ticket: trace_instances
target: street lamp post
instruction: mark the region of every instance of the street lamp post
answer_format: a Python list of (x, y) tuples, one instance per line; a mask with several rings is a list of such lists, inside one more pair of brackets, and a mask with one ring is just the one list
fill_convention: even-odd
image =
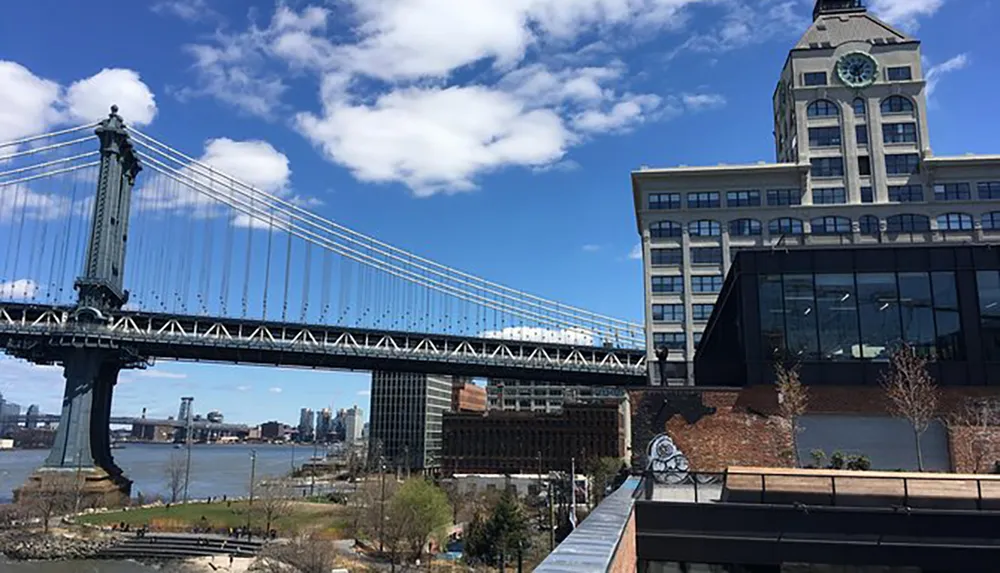
[(251, 462), (250, 481), (249, 496), (247, 516), (247, 538), (249, 541), (252, 537), (251, 529), (252, 523), (251, 521), (252, 517), (252, 508), (254, 497), (255, 476), (256, 456), (256, 452), (253, 448), (251, 451)]

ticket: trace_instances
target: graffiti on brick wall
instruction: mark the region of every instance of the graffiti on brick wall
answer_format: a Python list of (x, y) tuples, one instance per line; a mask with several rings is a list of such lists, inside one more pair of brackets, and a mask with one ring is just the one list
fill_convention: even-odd
[(692, 474), (689, 470), (689, 460), (677, 446), (669, 435), (665, 433), (661, 433), (653, 438), (648, 445), (646, 454), (647, 460), (647, 470), (656, 482), (668, 485), (688, 484), (696, 481), (700, 483), (712, 483), (718, 480), (717, 476), (709, 475)]

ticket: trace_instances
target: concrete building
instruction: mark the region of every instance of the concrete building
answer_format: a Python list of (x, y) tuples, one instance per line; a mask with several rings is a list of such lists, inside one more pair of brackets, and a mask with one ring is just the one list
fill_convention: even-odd
[(487, 383), (486, 391), (489, 410), (544, 412), (555, 413), (561, 411), (563, 404), (625, 395), (621, 389), (609, 388), (568, 386), (556, 383), (521, 380), (491, 379)]
[(313, 410), (306, 408), (302, 408), (300, 411), (300, 417), (298, 427), (298, 441), (303, 442), (310, 442), (314, 440), (315, 436), (315, 416)]
[(369, 444), (369, 460), (376, 461), (381, 457), (388, 467), (399, 467), (409, 469), (425, 469), (438, 467), (441, 448), (442, 415), (450, 409), (452, 381), (450, 376), (374, 371), (372, 375)]
[(330, 408), (323, 408), (321, 411), (317, 412), (316, 419), (316, 440), (323, 442), (328, 442), (333, 429), (333, 415)]
[(455, 412), (485, 412), (487, 408), (487, 399), (486, 390), (467, 379), (456, 379), (453, 384), (451, 398), (451, 410)]
[(6, 401), (0, 393), (0, 435), (6, 435), (14, 432), (17, 428), (16, 418), (20, 416), (21, 406), (12, 402)]
[(344, 443), (351, 445), (361, 441), (364, 425), (363, 410), (356, 405), (351, 408), (346, 410), (345, 415), (345, 436)]
[(791, 249), (799, 246), (989, 241), (1000, 226), (1000, 155), (934, 156), (928, 136), (927, 83), (922, 64), (919, 41), (872, 16), (857, 0), (817, 1), (814, 23), (792, 49), (780, 73), (773, 97), (774, 141), (777, 163), (702, 167), (644, 168), (632, 173), (632, 188), (644, 267), (647, 338), (651, 384), (692, 384), (694, 354), (735, 255), (742, 249), (760, 247)]

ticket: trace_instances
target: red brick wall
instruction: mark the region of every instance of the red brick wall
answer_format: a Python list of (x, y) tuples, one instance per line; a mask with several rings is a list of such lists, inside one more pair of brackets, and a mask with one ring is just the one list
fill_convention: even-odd
[(637, 561), (635, 531), (635, 512), (632, 511), (611, 563), (607, 570), (611, 573), (634, 573), (637, 569)]
[[(721, 471), (729, 466), (737, 465), (783, 467), (791, 464), (791, 431), (787, 424), (776, 416), (777, 406), (776, 395), (772, 386), (754, 386), (748, 388), (699, 390), (705, 405), (716, 409), (715, 414), (705, 416), (691, 425), (680, 415), (674, 415), (663, 428), (650, 427), (637, 433), (635, 429), (650, 421), (633, 419), (634, 451), (643, 453), (650, 435), (666, 431), (689, 460), (693, 471)], [(884, 391), (877, 387), (809, 387), (809, 414), (889, 415)], [(941, 389), (939, 415), (947, 424), (963, 409), (966, 399), (1000, 395), (1000, 389), (954, 388)], [(969, 430), (949, 425), (949, 437), (954, 471), (974, 471), (974, 456), (969, 447)], [(1000, 460), (1000, 428), (994, 428), (993, 451), (985, 452), (985, 466), (979, 471), (989, 471), (994, 461)], [(649, 416), (650, 410), (644, 410), (638, 406), (644, 398), (657, 396), (656, 391), (638, 391), (631, 394), (634, 414)]]

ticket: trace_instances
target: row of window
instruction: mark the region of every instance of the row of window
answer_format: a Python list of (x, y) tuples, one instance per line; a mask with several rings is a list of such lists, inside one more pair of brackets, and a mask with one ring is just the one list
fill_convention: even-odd
[[(930, 230), (930, 219), (924, 215), (902, 214), (886, 217), (887, 232), (924, 232)], [(827, 216), (811, 219), (812, 234), (839, 234), (851, 232), (851, 219), (844, 217)], [(970, 230), (974, 229), (973, 216), (965, 213), (948, 213), (937, 217), (937, 229), (942, 230)], [(730, 236), (741, 236), (745, 237), (762, 235), (763, 224), (758, 220), (744, 218), (727, 222)], [(804, 221), (796, 218), (785, 217), (769, 220), (768, 229), (770, 234), (804, 234)], [(716, 237), (721, 236), (722, 223), (712, 220), (691, 221), (688, 226), (688, 235), (702, 237)], [(674, 238), (683, 236), (683, 225), (672, 221), (660, 221), (650, 225), (650, 234), (652, 238)], [(879, 218), (871, 215), (865, 215), (858, 220), (862, 234), (877, 233), (879, 228)], [(982, 228), (988, 230), (1000, 230), (1000, 210), (981, 215)]]
[[(651, 289), (654, 294), (684, 294), (684, 276), (653, 276), (651, 279)], [(721, 289), (723, 278), (721, 275), (701, 275), (690, 277), (692, 291), (699, 294), (708, 293), (718, 293)]]
[[(892, 95), (882, 100), (880, 107), (882, 114), (886, 115), (890, 114), (913, 113), (915, 108), (913, 101), (901, 95)], [(829, 100), (821, 99), (810, 103), (807, 107), (807, 118), (837, 117), (841, 114), (839, 105)], [(864, 100), (857, 98), (852, 105), (856, 117), (866, 117), (866, 106)]]
[[(671, 350), (678, 350), (683, 351), (686, 347), (686, 334), (683, 332), (672, 332), (668, 333), (662, 332), (653, 332), (653, 341), (654, 347), (658, 349), (665, 348)], [(703, 332), (695, 332), (693, 335), (694, 344), (696, 348), (701, 341)]]
[[(660, 323), (683, 323), (685, 314), (683, 304), (653, 304), (652, 309), (653, 321)], [(714, 304), (692, 304), (692, 321), (704, 322), (709, 319), (714, 309)]]
[[(912, 70), (910, 66), (902, 66), (898, 67), (888, 67), (885, 74), (886, 80), (890, 82), (901, 81), (908, 81), (912, 80)], [(804, 86), (824, 86), (828, 85), (828, 77), (826, 72), (805, 72), (803, 78), (803, 82)]]
[[(882, 124), (883, 140), (884, 144), (905, 143), (917, 143), (917, 131), (915, 123), (910, 122), (906, 123)], [(810, 148), (836, 147), (840, 147), (843, 143), (841, 127), (837, 126), (826, 126), (822, 127), (813, 127), (808, 130)], [(868, 146), (868, 136), (867, 125), (861, 124), (856, 126), (856, 138), (859, 146)]]
[[(971, 183), (966, 182), (934, 184), (934, 197), (936, 201), (950, 201), (971, 200), (973, 196)], [(888, 193), (890, 202), (924, 202), (923, 186), (918, 184), (888, 186)], [(796, 206), (802, 204), (802, 192), (797, 189), (773, 189), (766, 191), (766, 205), (771, 206)], [(757, 207), (763, 204), (760, 190), (726, 191), (726, 207)], [(649, 210), (678, 210), (682, 208), (682, 200), (680, 192), (650, 194), (648, 202)], [(847, 200), (846, 191), (842, 187), (813, 189), (813, 204), (845, 204)], [(721, 192), (697, 192), (687, 194), (688, 208), (721, 208)], [(819, 176), (843, 174), (842, 158), (813, 159), (814, 176)], [(983, 200), (1000, 199), (1000, 181), (977, 182), (978, 199)], [(874, 203), (874, 196), (871, 187), (864, 187), (862, 191), (862, 203)], [(862, 175), (870, 174), (870, 164), (867, 157), (859, 157), (859, 168)], [(920, 163), (917, 156), (913, 155), (913, 166), (903, 164), (903, 169), (913, 168)], [(888, 170), (890, 158), (898, 156), (886, 156)]]

